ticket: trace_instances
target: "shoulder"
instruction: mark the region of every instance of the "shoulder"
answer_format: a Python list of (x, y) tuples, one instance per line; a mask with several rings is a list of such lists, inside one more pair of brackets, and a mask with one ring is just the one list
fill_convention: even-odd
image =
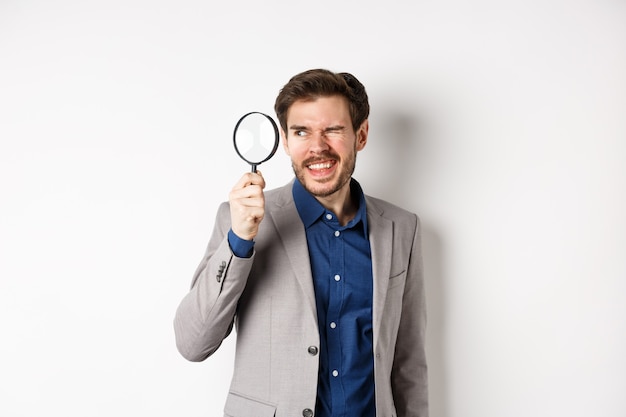
[(294, 180), (291, 180), (290, 182), (280, 187), (272, 189), (265, 191), (265, 196), (266, 204), (270, 204), (274, 205), (283, 206), (290, 203), (293, 203), (293, 198), (292, 189)]
[(410, 211), (399, 206), (382, 199), (374, 197), (369, 195), (365, 195), (365, 199), (368, 211), (374, 214), (380, 215), (385, 217), (396, 218), (417, 218), (416, 214)]
[(390, 221), (401, 230), (410, 231), (420, 230), (420, 220), (417, 214), (385, 200), (367, 195), (365, 195), (365, 199), (367, 207), (368, 219), (375, 222), (377, 218), (383, 221)]

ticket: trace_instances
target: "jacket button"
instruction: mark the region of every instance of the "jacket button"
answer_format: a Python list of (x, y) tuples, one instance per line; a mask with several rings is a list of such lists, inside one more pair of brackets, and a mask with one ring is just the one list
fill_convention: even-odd
[(305, 409), (304, 409), (302, 413), (303, 417), (313, 417), (313, 411), (311, 409), (307, 408)]
[(308, 349), (308, 353), (313, 356), (317, 355), (318, 353), (318, 348), (315, 346), (309, 346)]

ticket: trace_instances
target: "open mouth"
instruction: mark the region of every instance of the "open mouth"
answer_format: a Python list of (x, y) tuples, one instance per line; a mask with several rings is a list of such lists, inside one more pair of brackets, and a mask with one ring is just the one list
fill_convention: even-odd
[(313, 162), (305, 164), (307, 171), (310, 175), (318, 180), (321, 180), (328, 177), (332, 175), (337, 165), (337, 161), (334, 159), (327, 159), (320, 161), (320, 160)]
[(318, 171), (322, 171), (327, 170), (331, 168), (335, 165), (335, 161), (323, 161), (325, 162), (320, 162), (314, 163), (307, 165), (308, 170)]

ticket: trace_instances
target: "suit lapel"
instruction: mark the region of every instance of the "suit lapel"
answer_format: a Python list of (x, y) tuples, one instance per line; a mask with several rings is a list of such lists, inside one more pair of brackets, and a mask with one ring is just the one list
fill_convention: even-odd
[(317, 313), (315, 300), (315, 296), (308, 249), (304, 227), (295, 206), (292, 195), (292, 182), (278, 190), (278, 194), (273, 204), (267, 204), (266, 209), (281, 239), (295, 276), (305, 295), (312, 313), (317, 321)]
[[(266, 214), (275, 226), (293, 270), (295, 276), (307, 299), (311, 311), (317, 321), (317, 314), (312, 275), (310, 267), (310, 261), (305, 231), (294, 203), (291, 192), (292, 182), (278, 190), (276, 200), (266, 206)], [(374, 335), (374, 347), (376, 345), (386, 298), (391, 266), (393, 230), (393, 225), (392, 221), (382, 216), (383, 212), (372, 200), (366, 197), (370, 245), (372, 254), (373, 286), (373, 310), (372, 315)]]
[(368, 222), (370, 243), (372, 255), (373, 283), (374, 288), (373, 293), (373, 310), (372, 314), (374, 341), (374, 346), (377, 346), (377, 338), (380, 331), (380, 327), (386, 298), (391, 266), (393, 230), (393, 224), (391, 220), (382, 217), (382, 210), (369, 199), (366, 199), (367, 203)]

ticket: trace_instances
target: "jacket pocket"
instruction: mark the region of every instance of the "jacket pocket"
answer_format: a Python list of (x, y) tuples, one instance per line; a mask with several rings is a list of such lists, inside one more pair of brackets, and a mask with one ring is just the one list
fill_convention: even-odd
[(236, 393), (230, 392), (228, 395), (224, 410), (225, 417), (275, 417), (276, 406), (272, 404), (267, 403), (246, 397)]
[(404, 283), (406, 279), (406, 270), (403, 270), (403, 271), (393, 274), (389, 277), (388, 289), (394, 288), (395, 287)]

